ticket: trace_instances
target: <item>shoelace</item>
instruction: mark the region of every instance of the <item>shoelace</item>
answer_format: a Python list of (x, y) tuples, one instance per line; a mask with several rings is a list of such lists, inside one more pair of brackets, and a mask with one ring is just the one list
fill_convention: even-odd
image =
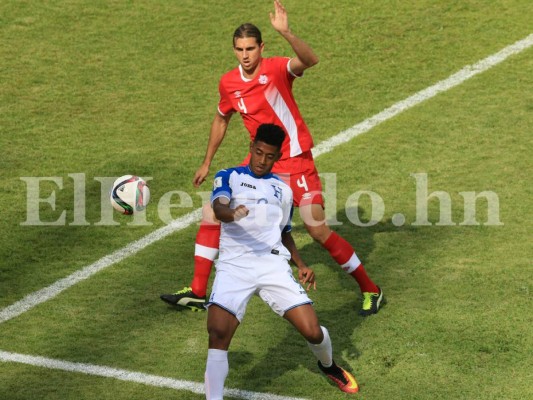
[(188, 287), (185, 288), (175, 293), (176, 295), (178, 294), (182, 294), (192, 291), (192, 288)]

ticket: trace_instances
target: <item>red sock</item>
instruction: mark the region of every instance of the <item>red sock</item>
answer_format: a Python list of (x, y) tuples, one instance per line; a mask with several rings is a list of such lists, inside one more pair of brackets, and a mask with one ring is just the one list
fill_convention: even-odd
[(330, 254), (335, 261), (341, 266), (343, 270), (350, 274), (357, 282), (360, 288), (361, 292), (370, 292), (377, 293), (379, 290), (372, 280), (368, 277), (364, 268), (351, 245), (344, 239), (335, 232), (332, 232), (326, 241), (323, 246)]
[(208, 282), (214, 260), (218, 253), (221, 224), (208, 224), (202, 222), (196, 237), (194, 264), (194, 276), (191, 284), (192, 292), (198, 296), (203, 297), (206, 295)]
[(360, 287), (361, 292), (365, 292), (378, 293), (379, 289), (372, 280), (368, 277), (365, 269), (361, 263), (351, 274), (358, 283)]

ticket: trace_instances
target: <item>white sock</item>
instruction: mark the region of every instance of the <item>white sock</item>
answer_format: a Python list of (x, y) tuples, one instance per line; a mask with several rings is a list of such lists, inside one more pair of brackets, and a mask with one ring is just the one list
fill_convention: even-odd
[(351, 257), (345, 264), (341, 265), (342, 269), (347, 273), (350, 274), (354, 271), (362, 264), (360, 260), (356, 254), (354, 252)]
[(205, 384), (206, 400), (223, 400), (224, 383), (229, 371), (228, 352), (224, 350), (214, 349), (208, 349), (208, 352), (205, 375)]
[(324, 367), (329, 367), (333, 364), (332, 353), (332, 345), (330, 337), (328, 331), (325, 327), (321, 326), (324, 337), (323, 341), (319, 344), (313, 344), (308, 342), (309, 347), (316, 357)]

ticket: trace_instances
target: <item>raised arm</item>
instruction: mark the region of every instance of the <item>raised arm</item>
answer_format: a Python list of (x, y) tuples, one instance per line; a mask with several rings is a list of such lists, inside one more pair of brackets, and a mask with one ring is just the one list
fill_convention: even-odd
[(274, 29), (284, 37), (291, 46), (296, 55), (290, 62), (290, 66), (291, 70), (294, 74), (299, 75), (306, 69), (311, 67), (317, 64), (319, 60), (317, 56), (309, 45), (301, 39), (292, 33), (289, 27), (287, 13), (283, 5), (278, 0), (274, 0), (274, 4), (275, 12), (270, 14), (271, 23)]
[(202, 165), (198, 169), (195, 173), (193, 180), (193, 186), (198, 187), (205, 181), (208, 174), (211, 163), (217, 151), (225, 136), (232, 113), (225, 116), (220, 115), (217, 111), (211, 127), (210, 134), (207, 147)]

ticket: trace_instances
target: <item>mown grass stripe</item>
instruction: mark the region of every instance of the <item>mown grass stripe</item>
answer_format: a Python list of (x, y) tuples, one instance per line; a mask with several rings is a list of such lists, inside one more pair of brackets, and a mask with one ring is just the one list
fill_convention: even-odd
[[(397, 103), (381, 112), (322, 142), (313, 149), (314, 158), (331, 151), (338, 146), (345, 143), (366, 132), (383, 122), (437, 95), (450, 89), (483, 72), (497, 65), (513, 55), (520, 53), (533, 45), (533, 33), (525, 38), (514, 43), (472, 65), (466, 66), (456, 73), (445, 79)], [(34, 307), (53, 298), (63, 291), (104, 269), (134, 254), (155, 242), (175, 232), (186, 228), (201, 218), (201, 209), (197, 209), (131, 244), (62, 279), (47, 287), (30, 294), (19, 301), (5, 308), (0, 311), (0, 324), (20, 315)]]
[(20, 315), (36, 306), (53, 298), (63, 291), (88, 278), (100, 271), (136, 253), (154, 243), (177, 231), (187, 228), (201, 218), (201, 209), (198, 209), (175, 220), (171, 223), (112, 253), (58, 281), (49, 286), (32, 293), (28, 295), (19, 301), (5, 308), (0, 311), (0, 324)]
[(421, 103), (464, 82), (472, 77), (485, 71), (504, 61), (509, 57), (525, 50), (533, 45), (533, 33), (522, 39), (494, 54), (472, 65), (468, 65), (449, 77), (427, 88), (422, 90), (407, 98), (397, 103), (377, 114), (326, 140), (317, 145), (313, 150), (313, 155), (315, 158), (331, 151), (338, 146), (347, 142), (362, 134), (367, 132), (376, 126)]

